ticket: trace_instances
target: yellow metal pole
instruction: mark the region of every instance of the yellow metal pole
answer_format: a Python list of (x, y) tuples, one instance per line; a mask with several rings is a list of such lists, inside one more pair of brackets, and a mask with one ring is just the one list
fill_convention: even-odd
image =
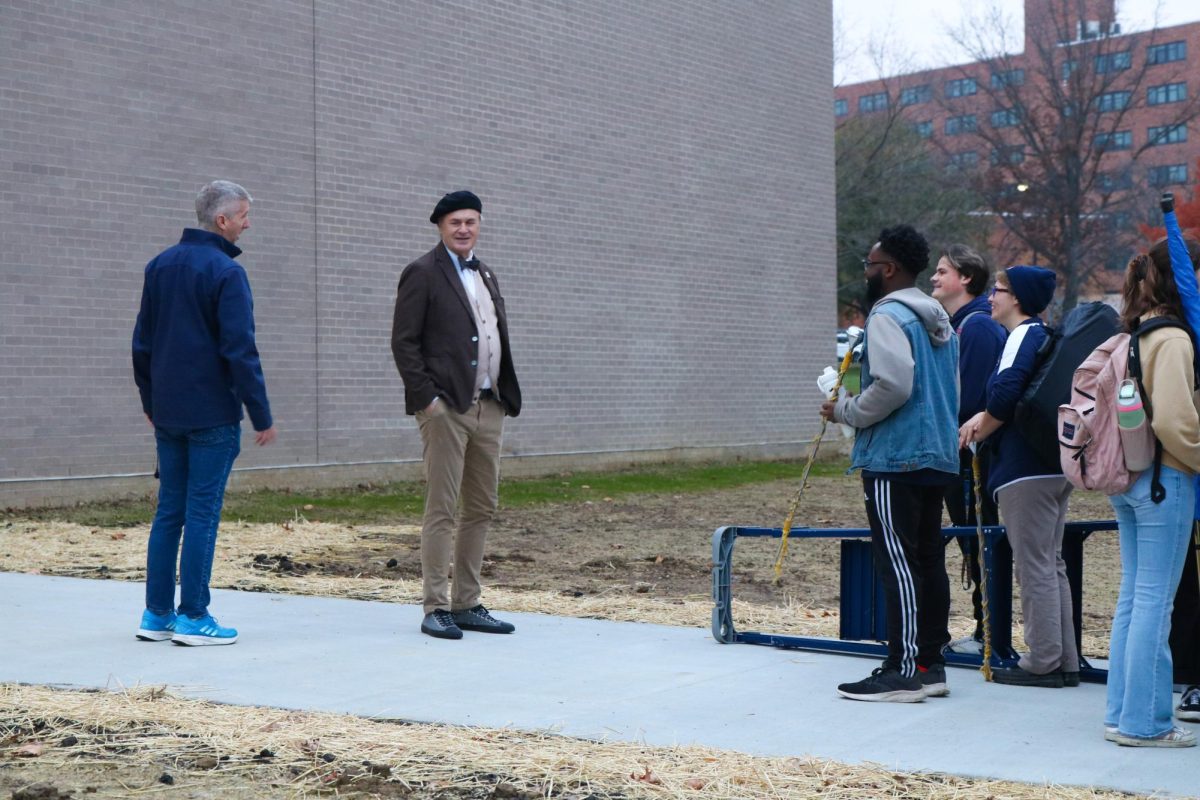
[[(792, 500), (782, 528), (782, 536), (774, 568), (773, 584), (778, 585), (781, 580), (783, 564), (787, 551), (789, 537), (795, 515), (805, 488), (823, 436), (826, 430), (828, 422), (823, 416), (818, 432), (810, 444), (809, 453), (802, 474), (799, 488)], [(852, 361), (853, 355), (853, 345), (847, 349), (839, 368), (835, 384), (831, 391), (830, 400), (836, 400), (844, 378)]]
[(974, 486), (973, 500), (978, 542), (978, 557), (980, 561), (980, 588), (982, 603), (982, 625), (984, 636), (983, 658), (980, 670), (987, 682), (991, 682), (993, 678), (990, 661), (992, 653), (988, 588), (988, 573), (985, 556), (986, 548), (986, 540), (983, 529), (982, 516), (982, 490), (980, 459), (978, 453), (974, 451), (972, 457), (972, 471)]

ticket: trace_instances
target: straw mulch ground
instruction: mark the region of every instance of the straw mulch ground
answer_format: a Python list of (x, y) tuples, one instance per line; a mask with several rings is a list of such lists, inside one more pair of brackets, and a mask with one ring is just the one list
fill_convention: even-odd
[[(645, 495), (629, 499), (502, 509), (489, 540), (484, 570), (487, 604), (496, 609), (700, 627), (711, 625), (711, 532), (721, 524), (779, 525), (795, 485), (778, 482), (698, 495), (678, 496)], [(296, 508), (293, 518), (274, 524), (223, 523), (212, 576), (213, 587), (342, 597), (405, 603), (419, 603), (419, 520), (401, 520), (401, 524), (356, 526), (308, 521), (311, 510)], [(771, 581), (777, 543), (766, 540), (740, 540), (734, 554), (735, 623), (739, 629), (814, 636), (838, 635), (839, 547), (835, 540), (793, 540), (781, 584)], [(143, 581), (147, 526), (117, 529), (11, 519), (0, 524), (0, 570)], [(1088, 541), (1083, 614), (1085, 654), (1104, 656), (1120, 570), (1115, 536), (1101, 532)], [(797, 526), (865, 527), (860, 484), (849, 478), (815, 478), (807, 491)], [(1107, 518), (1112, 513), (1103, 497), (1078, 492), (1072, 500), (1073, 519)], [(968, 593), (954, 589), (950, 632), (959, 637), (973, 629)], [(953, 587), (959, 585), (961, 557), (952, 545), (946, 556)], [(1021, 648), (1019, 619), (1013, 635)]]
[[(97, 788), (97, 796), (288, 797), (325, 793), (454, 800), (491, 797), (950, 798), (1106, 797), (1115, 795), (934, 776), (912, 776), (796, 759), (765, 759), (698, 749), (652, 749), (511, 732), (381, 723), (348, 717), (226, 707), (184, 700), (148, 688), (121, 694), (78, 693), (0, 686), (0, 790), (17, 790), (40, 779), (52, 785), (25, 800), (57, 800), (57, 790)], [(491, 608), (708, 628), (711, 618), (711, 535), (722, 524), (779, 525), (795, 485), (782, 481), (699, 495), (651, 495), (502, 510), (488, 542), (485, 600)], [(320, 510), (300, 508), (278, 524), (223, 523), (212, 578), (213, 587), (332, 596), (401, 603), (419, 603), (419, 520), (357, 526), (315, 522)], [(794, 540), (780, 586), (770, 580), (776, 544), (764, 540), (739, 543), (734, 557), (735, 619), (738, 629), (837, 637), (839, 552), (832, 540)], [(141, 582), (148, 526), (97, 528), (8, 517), (0, 525), (0, 570)], [(1084, 650), (1091, 655), (1104, 655), (1119, 569), (1114, 536), (1099, 533), (1086, 547)], [(860, 484), (850, 478), (816, 478), (807, 492), (798, 526), (864, 527)], [(1107, 518), (1105, 499), (1079, 493), (1071, 502), (1075, 519)], [(967, 593), (955, 590), (951, 631), (958, 637), (972, 628)], [(961, 558), (952, 547), (946, 559), (955, 584)], [(129, 608), (131, 623), (141, 611)]]
[[(868, 766), (848, 766), (806, 758), (762, 758), (698, 747), (655, 748), (623, 743), (606, 743), (511, 731), (373, 721), (348, 716), (226, 706), (175, 697), (161, 689), (141, 688), (120, 693), (62, 691), (36, 687), (0, 686), (0, 789), (11, 789), (14, 797), (54, 800), (63, 792), (96, 797), (186, 797), (255, 798), (327, 796), (372, 796), (392, 798), (562, 798), (568, 800), (612, 798), (785, 800), (818, 797), (840, 800), (867, 798), (954, 798), (958, 800), (1125, 798), (1125, 794), (967, 779), (943, 775), (904, 775)], [(22, 796), (37, 776), (45, 788)]]

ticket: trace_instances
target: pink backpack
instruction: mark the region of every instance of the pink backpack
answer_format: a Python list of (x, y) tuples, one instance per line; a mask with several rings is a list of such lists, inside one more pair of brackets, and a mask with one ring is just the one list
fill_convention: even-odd
[[(1061, 467), (1068, 481), (1076, 488), (1099, 491), (1107, 495), (1126, 492), (1142, 471), (1154, 466), (1156, 488), (1151, 494), (1164, 496), (1158, 483), (1158, 472), (1161, 462), (1161, 445), (1154, 436), (1147, 418), (1137, 429), (1121, 428), (1118, 423), (1118, 390), (1123, 381), (1132, 378), (1145, 403), (1147, 417), (1151, 410), (1142, 386), (1137, 340), (1124, 332), (1108, 339), (1095, 349), (1074, 372), (1069, 402), (1058, 408), (1058, 434)], [(1177, 320), (1157, 316), (1136, 329), (1139, 335), (1159, 327), (1183, 327)]]

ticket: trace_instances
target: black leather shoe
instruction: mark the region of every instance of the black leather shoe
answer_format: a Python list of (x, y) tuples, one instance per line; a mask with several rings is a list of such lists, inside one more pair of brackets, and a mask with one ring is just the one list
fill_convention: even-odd
[(999, 684), (1019, 686), (1028, 686), (1050, 688), (1064, 688), (1064, 674), (1058, 670), (1044, 674), (1035, 674), (1018, 667), (993, 670), (993, 681)]
[(457, 640), (463, 637), (462, 630), (455, 623), (454, 617), (449, 611), (438, 609), (433, 612), (426, 614), (421, 625), (421, 632), (432, 637)]
[(1070, 672), (1062, 671), (1064, 687), (1077, 687), (1081, 684), (1080, 671)]
[(453, 621), (460, 629), (469, 631), (502, 634), (507, 634), (515, 631), (515, 625), (495, 619), (481, 603), (473, 608), (452, 612)]

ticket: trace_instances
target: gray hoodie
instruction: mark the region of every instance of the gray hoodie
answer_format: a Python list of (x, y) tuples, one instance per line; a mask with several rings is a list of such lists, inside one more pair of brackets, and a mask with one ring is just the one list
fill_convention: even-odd
[(868, 363), (871, 380), (867, 388), (858, 395), (843, 397), (835, 407), (834, 420), (860, 429), (879, 423), (905, 404), (913, 394), (914, 358), (908, 339), (893, 317), (878, 312), (887, 303), (900, 303), (912, 310), (923, 324), (934, 348), (941, 347), (949, 343), (955, 335), (947, 313), (938, 302), (917, 288), (913, 287), (891, 292), (876, 303), (867, 319), (865, 341), (869, 341), (870, 353)]

